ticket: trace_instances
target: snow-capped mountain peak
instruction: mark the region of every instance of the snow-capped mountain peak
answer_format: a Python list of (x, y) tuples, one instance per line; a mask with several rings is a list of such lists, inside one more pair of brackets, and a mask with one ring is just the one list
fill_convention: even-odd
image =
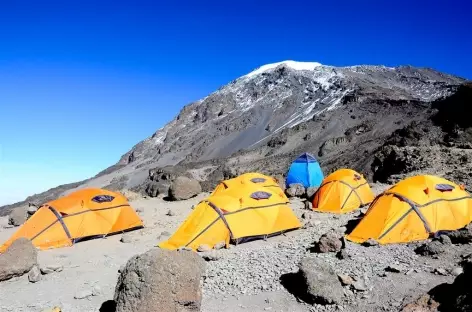
[(307, 122), (325, 114), (336, 114), (337, 109), (344, 108), (349, 111), (353, 107), (367, 107), (385, 102), (421, 102), (426, 104), (452, 92), (454, 86), (462, 83), (462, 79), (444, 74), (430, 69), (409, 67), (361, 66), (336, 67), (313, 62), (298, 62), (289, 60), (281, 62), (264, 65), (220, 88), (206, 97), (184, 107), (176, 118), (159, 130), (151, 137), (134, 146), (131, 151), (124, 155), (119, 164), (143, 165), (149, 162), (156, 166), (172, 165), (182, 161), (203, 161), (225, 157), (244, 149), (251, 149), (279, 136), (282, 131)]
[(316, 62), (301, 62), (290, 60), (285, 60), (287, 61), (278, 62), (264, 65), (249, 73), (242, 77), (246, 78), (250, 78), (260, 74), (276, 68), (282, 65), (294, 70), (307, 70), (311, 71), (315, 70), (315, 68), (322, 66), (324, 66), (320, 63)]

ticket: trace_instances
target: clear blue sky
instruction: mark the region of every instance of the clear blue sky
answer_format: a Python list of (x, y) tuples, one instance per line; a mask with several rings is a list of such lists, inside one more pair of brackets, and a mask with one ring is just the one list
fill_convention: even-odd
[(86, 178), (116, 162), (120, 156), (175, 116), (183, 105), (203, 97), (217, 88), (263, 64), (286, 60), (315, 61), (330, 65), (381, 64), (391, 66), (405, 64), (430, 67), (467, 78), (472, 78), (472, 31), (471, 5), (466, 1), (334, 1), (213, 1), (144, 1), (18, 1), (2, 1), (0, 8), (0, 205), (22, 199), (26, 196), (60, 184)]

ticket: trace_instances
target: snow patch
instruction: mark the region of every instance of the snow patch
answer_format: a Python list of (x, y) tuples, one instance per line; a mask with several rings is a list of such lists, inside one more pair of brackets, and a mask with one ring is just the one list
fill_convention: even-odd
[(285, 61), (269, 64), (264, 65), (244, 76), (242, 77), (249, 78), (253, 77), (262, 73), (276, 68), (281, 65), (284, 65), (294, 70), (306, 70), (311, 71), (316, 70), (314, 69), (323, 65), (317, 62), (299, 62), (291, 60), (286, 60), (288, 61)]

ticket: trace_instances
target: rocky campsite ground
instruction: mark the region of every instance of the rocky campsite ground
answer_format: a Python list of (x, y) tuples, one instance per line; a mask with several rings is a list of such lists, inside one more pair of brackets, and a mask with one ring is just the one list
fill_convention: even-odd
[[(306, 209), (303, 199), (294, 197), (290, 199), (292, 209), (304, 224), (303, 228), (264, 240), (255, 241), (212, 252), (211, 257), (206, 257), (206, 268), (202, 280), (203, 297), (201, 312), (230, 311), (400, 311), (405, 303), (443, 283), (452, 283), (461, 270), (460, 262), (463, 256), (472, 253), (472, 244), (453, 244), (446, 239), (433, 242), (440, 245), (432, 255), (417, 254), (416, 249), (421, 243), (380, 246), (364, 246), (346, 241), (342, 252), (316, 253), (313, 249), (314, 244), (327, 232), (343, 233), (352, 227), (353, 222), (363, 214), (361, 210), (345, 215), (323, 214)], [(54, 267), (55, 271), (40, 276), (40, 280), (34, 283), (29, 281), (28, 274), (0, 282), (0, 311), (39, 311), (59, 305), (64, 312), (107, 311), (107, 302), (113, 299), (119, 272), (131, 257), (156, 248), (156, 244), (170, 236), (191, 211), (192, 207), (209, 194), (201, 193), (196, 197), (181, 201), (166, 201), (160, 196), (156, 198), (135, 197), (131, 203), (143, 220), (146, 227), (130, 232), (82, 242), (70, 247), (37, 252), (40, 268)], [(302, 259), (311, 266), (317, 261), (332, 268), (333, 272), (320, 272), (327, 275), (332, 274), (337, 282), (330, 291), (342, 294), (338, 303), (325, 305), (308, 302), (304, 289), (306, 285), (297, 272)], [(7, 218), (1, 218), (0, 242), (6, 241), (18, 228), (8, 228)], [(372, 189), (378, 194), (389, 185), (374, 184)]]

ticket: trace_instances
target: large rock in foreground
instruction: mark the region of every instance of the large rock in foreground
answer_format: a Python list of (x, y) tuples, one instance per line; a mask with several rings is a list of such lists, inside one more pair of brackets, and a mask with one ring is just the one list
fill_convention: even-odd
[(0, 254), (0, 281), (7, 280), (14, 277), (21, 276), (29, 272), (37, 263), (37, 251), (31, 242), (31, 241), (25, 238), (19, 238), (13, 242), (7, 250), (2, 254)]
[(301, 276), (303, 281), (306, 285), (306, 295), (312, 303), (327, 304), (339, 304), (341, 301), (344, 295), (343, 289), (337, 275), (331, 267), (331, 266), (322, 260), (314, 257), (304, 257), (299, 264), (299, 273)]
[(132, 257), (121, 272), (115, 291), (116, 312), (145, 312), (149, 311), (172, 312), (188, 312), (200, 311), (202, 295), (200, 283), (201, 277), (205, 268), (205, 261), (193, 251), (173, 251), (161, 249), (153, 249), (145, 253)]
[(189, 177), (180, 176), (173, 181), (169, 189), (169, 197), (174, 200), (185, 200), (193, 197), (197, 195), (202, 192), (201, 184), (196, 180), (188, 178)]

